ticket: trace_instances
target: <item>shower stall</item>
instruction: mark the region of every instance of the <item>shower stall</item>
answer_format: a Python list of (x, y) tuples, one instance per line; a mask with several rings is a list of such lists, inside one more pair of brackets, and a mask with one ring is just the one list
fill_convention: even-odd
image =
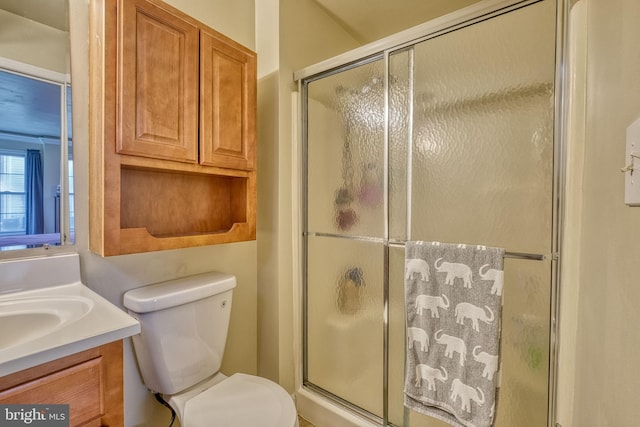
[(502, 321), (500, 382), (495, 427), (546, 426), (552, 423), (555, 364), (555, 326), (558, 240), (561, 100), (560, 81), (563, 2), (554, 0), (531, 1), (487, 1), (447, 22), (440, 21), (353, 53), (297, 72), (301, 96), (302, 176), (302, 380), (306, 391), (376, 424), (411, 427), (440, 427), (446, 424), (402, 407), (405, 356), (404, 243), (413, 240), (494, 246), (506, 249)]

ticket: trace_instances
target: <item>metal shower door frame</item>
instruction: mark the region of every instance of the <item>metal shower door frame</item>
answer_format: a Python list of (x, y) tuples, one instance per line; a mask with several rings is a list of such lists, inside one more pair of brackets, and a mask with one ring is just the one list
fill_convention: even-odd
[[(389, 248), (393, 246), (404, 246), (404, 242), (389, 238), (389, 56), (405, 48), (409, 51), (410, 61), (413, 62), (413, 46), (439, 36), (545, 0), (487, 0), (475, 5), (418, 26), (295, 72), (294, 80), (298, 82), (300, 127), (298, 136), (300, 171), (300, 201), (299, 242), (301, 267), (299, 273), (301, 292), (302, 352), (301, 356), (302, 386), (320, 394), (369, 419), (389, 427), (389, 402), (388, 397), (389, 373)], [(384, 202), (384, 237), (342, 236), (308, 232), (308, 215), (308, 173), (307, 169), (308, 111), (306, 102), (309, 83), (380, 59), (384, 60)], [(309, 236), (326, 236), (347, 239), (382, 243), (384, 248), (383, 319), (383, 419), (375, 416), (307, 382), (307, 333), (308, 328), (307, 305), (307, 282), (308, 260), (307, 245)], [(567, 86), (568, 73), (566, 65), (567, 35), (570, 0), (546, 0), (556, 2), (556, 37), (554, 97), (553, 155), (553, 173), (550, 308), (548, 402), (547, 427), (555, 427), (557, 376), (560, 264), (565, 177), (565, 134)], [(407, 191), (406, 232), (407, 240), (411, 239), (411, 186), (412, 148), (407, 150)], [(509, 257), (522, 259), (543, 260), (545, 255), (524, 253), (507, 253)], [(411, 86), (414, 81), (410, 75)]]

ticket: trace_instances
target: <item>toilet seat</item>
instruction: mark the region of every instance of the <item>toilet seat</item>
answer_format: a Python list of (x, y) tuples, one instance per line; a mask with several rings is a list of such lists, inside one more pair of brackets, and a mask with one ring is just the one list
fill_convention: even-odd
[(297, 425), (297, 416), (295, 406), (292, 399), (281, 386), (267, 379), (255, 376), (243, 374), (235, 374), (186, 401), (184, 408), (182, 421), (184, 427), (252, 427), (256, 426), (265, 427), (293, 427)]

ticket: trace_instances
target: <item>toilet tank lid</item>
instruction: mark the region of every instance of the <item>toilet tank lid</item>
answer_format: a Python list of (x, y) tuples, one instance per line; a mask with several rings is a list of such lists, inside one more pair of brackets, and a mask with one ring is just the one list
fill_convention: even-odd
[(124, 295), (123, 305), (134, 313), (144, 313), (161, 310), (195, 301), (233, 289), (236, 285), (236, 279), (234, 275), (218, 272), (210, 272), (167, 281), (127, 291)]

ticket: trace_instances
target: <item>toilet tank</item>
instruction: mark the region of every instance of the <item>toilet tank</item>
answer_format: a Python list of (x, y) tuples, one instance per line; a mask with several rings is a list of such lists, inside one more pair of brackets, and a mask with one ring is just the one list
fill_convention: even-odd
[(237, 285), (235, 276), (218, 272), (211, 272), (168, 281), (131, 290), (125, 293), (123, 302), (129, 313), (140, 322), (141, 333), (132, 337), (137, 360), (145, 385), (154, 392), (171, 395), (190, 387), (216, 373), (220, 368), (224, 352), (230, 316), (233, 288)]

